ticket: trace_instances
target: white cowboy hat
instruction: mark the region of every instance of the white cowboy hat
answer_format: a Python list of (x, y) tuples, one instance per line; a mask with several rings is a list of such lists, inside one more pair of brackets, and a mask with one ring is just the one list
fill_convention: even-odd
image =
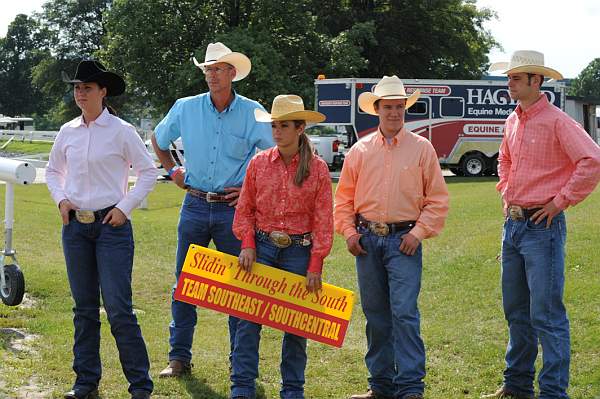
[(361, 93), (358, 99), (359, 108), (370, 115), (378, 115), (374, 107), (374, 103), (378, 100), (383, 99), (406, 99), (406, 103), (405, 108), (407, 109), (413, 105), (416, 102), (420, 95), (420, 91), (417, 89), (409, 96), (406, 91), (402, 82), (396, 75), (390, 76), (384, 76), (376, 85), (372, 87), (371, 92), (365, 92)]
[(238, 81), (244, 79), (250, 73), (251, 67), (251, 62), (248, 57), (241, 53), (233, 52), (226, 46), (220, 42), (215, 43), (209, 43), (206, 51), (204, 63), (200, 63), (194, 56), (193, 59), (194, 64), (204, 72), (206, 66), (221, 62), (227, 63), (236, 68), (236, 75), (233, 81)]
[(276, 96), (273, 102), (270, 114), (258, 108), (254, 110), (255, 118), (258, 122), (286, 121), (293, 120), (303, 120), (303, 121), (316, 123), (323, 122), (326, 118), (324, 114), (315, 111), (305, 110), (302, 98), (296, 95), (280, 95)]
[(501, 74), (524, 73), (540, 74), (555, 80), (560, 80), (564, 78), (561, 73), (551, 68), (544, 66), (544, 55), (540, 52), (528, 50), (520, 50), (513, 53), (509, 62), (498, 62), (492, 63), (488, 70), (489, 72), (498, 71), (502, 71)]

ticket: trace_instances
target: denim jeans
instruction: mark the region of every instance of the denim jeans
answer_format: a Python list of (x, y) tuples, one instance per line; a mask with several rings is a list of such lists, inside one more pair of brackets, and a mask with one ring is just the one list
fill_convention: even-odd
[(101, 376), (100, 343), (100, 295), (105, 309), (118, 350), (123, 371), (130, 384), (129, 392), (141, 390), (152, 392), (153, 384), (149, 374), (149, 360), (147, 351), (136, 316), (133, 312), (131, 283), (134, 252), (134, 240), (130, 221), (119, 227), (103, 224), (99, 221), (84, 225), (73, 219), (69, 224), (63, 227), (62, 239), (67, 271), (71, 292), (74, 302), (74, 354), (73, 369), (77, 375), (73, 390), (84, 393), (89, 392), (98, 386)]
[[(207, 247), (212, 239), (217, 250), (235, 256), (239, 255), (241, 243), (234, 235), (232, 231), (232, 226), (235, 209), (226, 203), (216, 202), (210, 203), (203, 199), (193, 196), (188, 193), (184, 198), (180, 213), (178, 229), (178, 241), (176, 257), (175, 283), (172, 290), (172, 294), (176, 287), (190, 243)], [(172, 315), (172, 320), (170, 324), (170, 345), (169, 360), (178, 360), (190, 363), (192, 356), (192, 346), (194, 330), (197, 322), (196, 306), (172, 299), (171, 309)], [(229, 320), (230, 336), (230, 344), (232, 349), (233, 343), (234, 330), (238, 319), (230, 316)]]
[(546, 219), (537, 225), (530, 221), (518, 221), (507, 219), (504, 225), (502, 243), (502, 284), (503, 306), (509, 329), (509, 341), (505, 359), (504, 384), (510, 389), (518, 393), (533, 395), (534, 391), (533, 384), (535, 373), (534, 363), (538, 352), (538, 341), (541, 345), (543, 356), (543, 366), (539, 375), (540, 399), (559, 399), (568, 398), (566, 393), (569, 377), (570, 351), (569, 323), (563, 302), (566, 225), (564, 213), (560, 213), (552, 221), (550, 228), (546, 228)]
[[(231, 396), (255, 397), (255, 380), (258, 376), (260, 331), (263, 325), (240, 319), (238, 322), (232, 359), (231, 390)], [(282, 376), (280, 395), (281, 399), (300, 399), (304, 398), (305, 371), (307, 360), (306, 350), (307, 342), (306, 338), (285, 332), (283, 338), (281, 356), (280, 371)], [(303, 247), (293, 244), (287, 248), (281, 249), (272, 244), (269, 239), (256, 235), (257, 262), (300, 275), (306, 276), (310, 255), (311, 246)]]
[(366, 318), (366, 332), (368, 349), (364, 359), (370, 375), (368, 379), (370, 388), (377, 393), (388, 396), (402, 398), (411, 393), (423, 393), (425, 372), (425, 351), (424, 344), (420, 336), (420, 315), (417, 304), (421, 284), (422, 264), (422, 248), (420, 244), (414, 256), (407, 256), (399, 250), (402, 235), (407, 233), (410, 229), (402, 230), (386, 236), (379, 236), (360, 226), (358, 230), (363, 235), (360, 240), (361, 245), (367, 254), (355, 257), (362, 310)]

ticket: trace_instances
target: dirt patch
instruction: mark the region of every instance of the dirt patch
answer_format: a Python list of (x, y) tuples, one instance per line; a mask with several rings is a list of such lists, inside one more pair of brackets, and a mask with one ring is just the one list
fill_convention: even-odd
[(6, 337), (8, 342), (7, 348), (13, 352), (19, 352), (31, 354), (38, 354), (32, 347), (32, 343), (37, 337), (36, 335), (28, 333), (25, 329), (7, 328), (0, 328), (0, 335)]
[[(13, 328), (0, 328), (0, 335), (7, 343), (7, 349), (14, 353), (25, 354), (36, 357), (37, 353), (33, 348), (33, 342), (38, 338), (36, 335), (28, 333), (26, 330)], [(26, 385), (20, 387), (14, 390), (8, 389), (5, 383), (0, 383), (0, 393), (9, 394), (16, 399), (44, 399), (52, 397), (52, 390), (42, 387), (36, 376), (32, 376)], [(1, 372), (7, 372), (5, 370)]]
[(19, 308), (24, 309), (31, 309), (36, 307), (37, 305), (37, 301), (27, 293), (25, 293), (22, 300), (21, 304), (18, 305)]
[(30, 379), (28, 384), (24, 386), (20, 387), (16, 393), (16, 399), (46, 399), (52, 397), (52, 389), (45, 389), (40, 386), (38, 379), (35, 376)]
[[(26, 329), (18, 328), (0, 328), (0, 339), (5, 343), (7, 351), (6, 355), (10, 356), (11, 352), (16, 355), (30, 357), (38, 356), (38, 352), (34, 348), (34, 341), (39, 338), (37, 335), (29, 333)], [(52, 397), (52, 390), (42, 386), (40, 382), (36, 376), (31, 376), (27, 384), (18, 388), (14, 389), (9, 388), (4, 380), (0, 378), (0, 396), (5, 397), (10, 397), (16, 399), (46, 399)], [(36, 300), (26, 293), (19, 307), (25, 309), (35, 308), (37, 304)], [(0, 375), (8, 371), (0, 369)], [(0, 359), (0, 367), (3, 365)]]

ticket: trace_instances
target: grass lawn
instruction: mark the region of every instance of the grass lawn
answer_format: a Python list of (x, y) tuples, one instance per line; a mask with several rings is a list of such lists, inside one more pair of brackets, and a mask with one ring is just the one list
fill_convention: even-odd
[[(423, 335), (427, 349), (426, 397), (430, 399), (478, 398), (481, 394), (495, 390), (502, 380), (503, 356), (507, 341), (507, 330), (501, 307), (498, 259), (502, 221), (500, 203), (492, 179), (447, 178), (451, 195), (451, 212), (445, 229), (440, 236), (425, 242), (423, 284), (420, 299)], [(60, 243), (60, 224), (57, 210), (44, 185), (16, 187), (14, 243), (26, 280), (26, 291), (38, 302), (34, 308), (8, 308), (0, 303), (0, 328), (13, 327), (24, 328), (37, 336), (32, 351), (9, 350), (7, 340), (0, 339), (0, 397), (17, 397), (16, 389), (33, 381), (55, 399), (71, 387), (74, 377), (71, 367), (72, 357), (72, 306)], [(229, 345), (226, 316), (200, 308), (193, 349), (195, 366), (191, 377), (181, 380), (158, 380), (157, 375), (167, 362), (170, 289), (173, 279), (178, 211), (183, 193), (171, 184), (159, 184), (149, 197), (149, 210), (136, 210), (133, 217), (136, 246), (134, 273), (134, 303), (150, 353), (156, 398), (189, 398), (226, 399), (229, 393), (228, 360)], [(572, 352), (570, 395), (572, 399), (590, 399), (600, 395), (600, 238), (600, 189), (584, 202), (568, 211), (567, 280), (565, 298), (571, 320)], [(363, 315), (357, 302), (343, 349), (338, 349), (310, 341), (306, 393), (307, 398), (346, 398), (353, 393), (365, 391), (367, 373), (363, 360), (366, 344)], [(259, 391), (265, 399), (278, 397), (281, 332), (265, 328), (262, 335)], [(104, 314), (102, 330), (102, 355), (104, 372), (100, 388), (103, 399), (127, 398), (127, 384), (121, 371), (116, 348)], [(330, 283), (356, 291), (354, 260), (345, 249), (345, 243), (337, 235), (332, 254), (326, 260), (324, 279)], [(4, 199), (4, 187), (0, 187), (0, 198)]]
[[(31, 142), (28, 140), (22, 141), (16, 138), (10, 142), (2, 151), (21, 154), (34, 154), (49, 153), (53, 144), (52, 142), (35, 141)], [(7, 140), (0, 140), (0, 147), (4, 145)]]

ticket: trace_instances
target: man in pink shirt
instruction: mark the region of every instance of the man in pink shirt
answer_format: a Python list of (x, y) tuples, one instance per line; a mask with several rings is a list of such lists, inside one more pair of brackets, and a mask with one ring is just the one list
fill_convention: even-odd
[(498, 172), (500, 180), (497, 187), (503, 198), (505, 219), (502, 243), (502, 284), (503, 306), (509, 329), (509, 341), (505, 358), (504, 385), (494, 394), (483, 396), (490, 398), (534, 398), (535, 362), (540, 342), (543, 354), (543, 366), (538, 378), (540, 392), (539, 399), (567, 399), (570, 356), (569, 322), (563, 302), (566, 225), (563, 209), (580, 202), (593, 191), (600, 179), (600, 149), (580, 125), (548, 101), (547, 97), (540, 89), (545, 76), (558, 80), (563, 76), (553, 69), (544, 66), (543, 54), (533, 51), (516, 51), (509, 62), (492, 64), (490, 70), (501, 70), (508, 75), (508, 87), (511, 98), (518, 101), (517, 107), (506, 121), (504, 137), (500, 150)]
[(421, 282), (422, 264), (421, 241), (438, 234), (443, 227), (448, 210), (448, 193), (434, 148), (428, 140), (404, 129), (404, 111), (415, 103), (419, 96), (418, 90), (408, 97), (400, 78), (384, 76), (371, 92), (362, 93), (357, 101), (364, 112), (379, 116), (379, 129), (358, 141), (347, 154), (335, 195), (334, 218), (335, 230), (346, 238), (348, 250), (355, 256), (361, 303), (367, 321), (366, 330), (368, 345), (365, 361), (369, 372), (369, 391), (365, 394), (353, 395), (351, 399), (371, 399), (382, 398), (415, 399), (423, 398), (425, 370), (425, 349), (420, 334), (420, 318), (417, 303)]

